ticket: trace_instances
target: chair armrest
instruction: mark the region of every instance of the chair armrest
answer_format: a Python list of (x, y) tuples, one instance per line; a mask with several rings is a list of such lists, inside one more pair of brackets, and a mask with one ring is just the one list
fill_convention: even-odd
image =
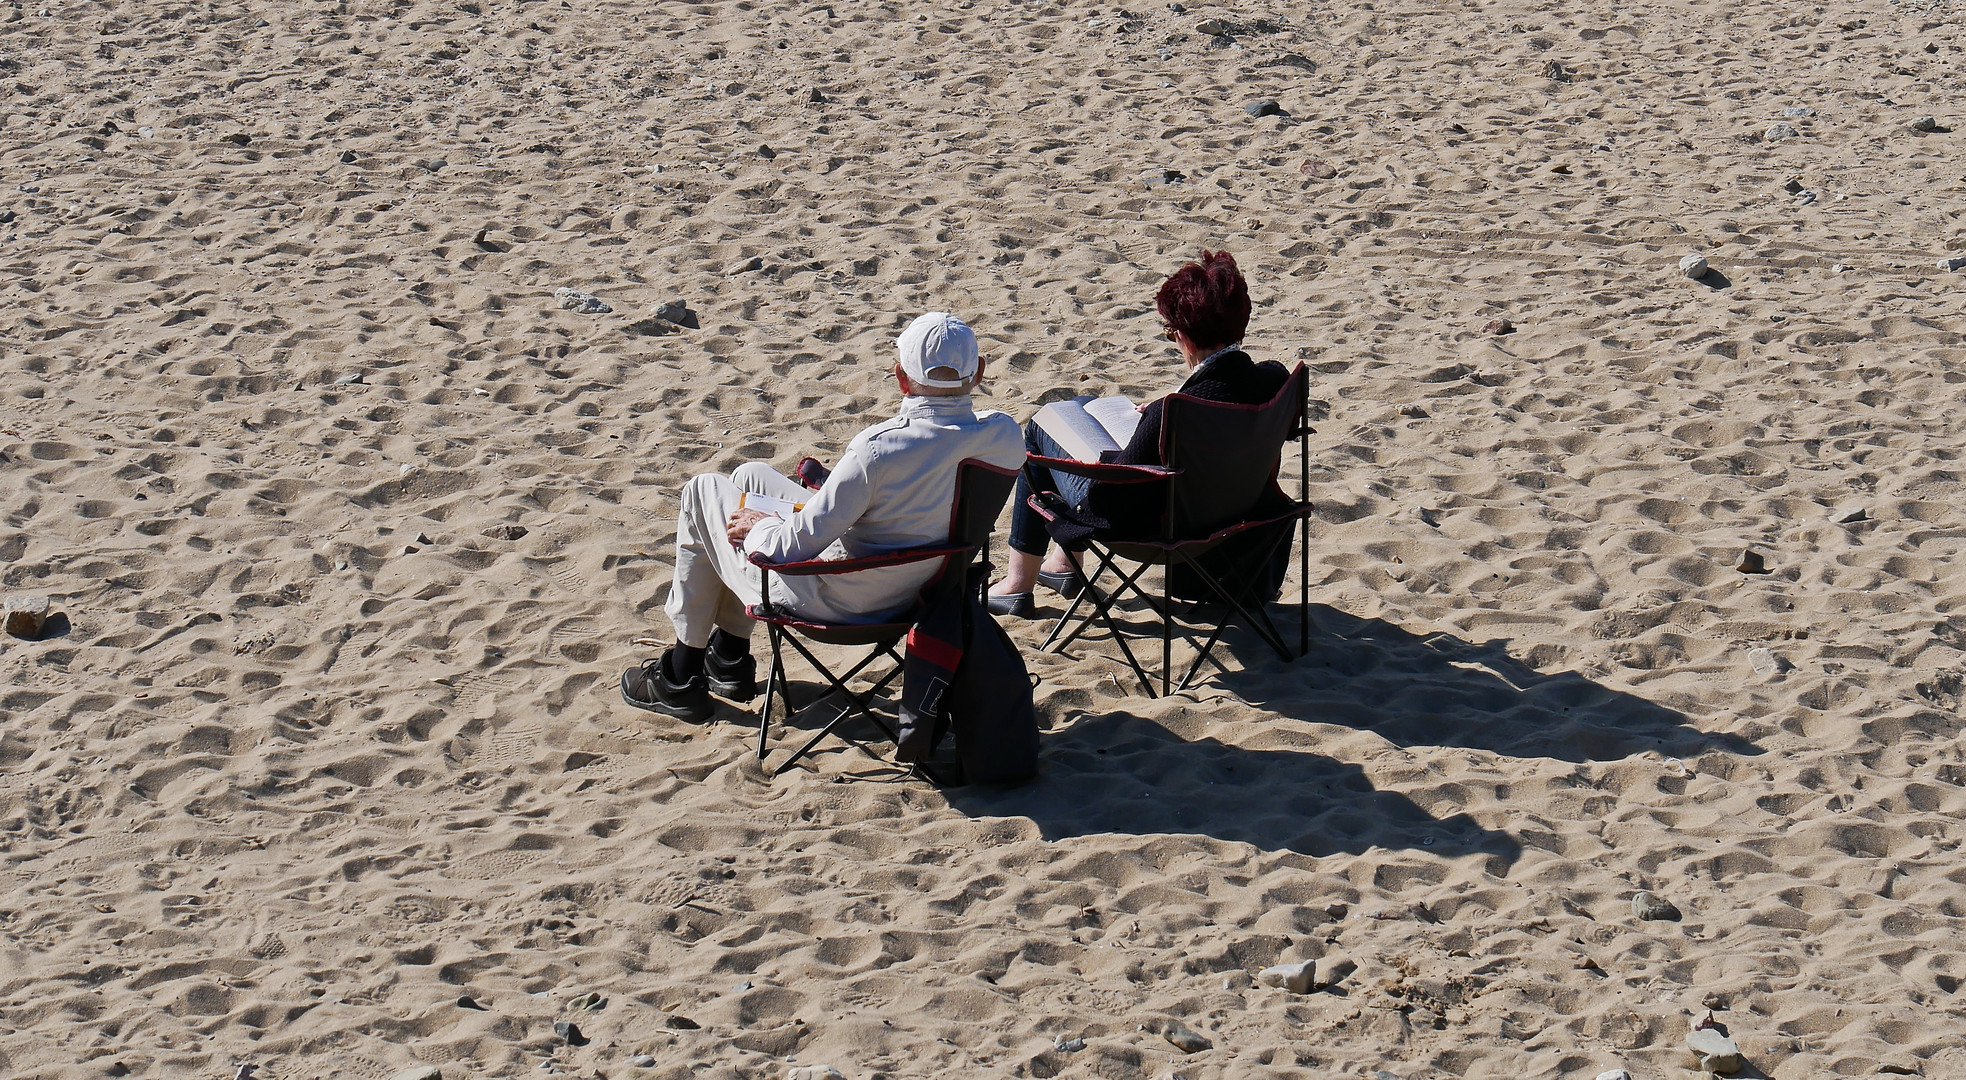
[(818, 559), (777, 564), (761, 554), (752, 553), (747, 556), (749, 563), (765, 570), (791, 576), (826, 576), (962, 555), (970, 550), (966, 545), (938, 545), (911, 548), (878, 555), (836, 560)]
[(1106, 483), (1124, 484), (1153, 482), (1179, 475), (1181, 470), (1157, 466), (1091, 462), (1027, 455), (1027, 464), (1035, 464), (1049, 469)]
[(816, 459), (809, 456), (801, 459), (795, 468), (795, 476), (800, 483), (809, 490), (816, 491), (820, 490), (830, 476), (830, 470)]

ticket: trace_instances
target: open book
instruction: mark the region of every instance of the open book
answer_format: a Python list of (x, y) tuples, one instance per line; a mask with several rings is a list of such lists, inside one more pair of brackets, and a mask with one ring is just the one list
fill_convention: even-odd
[(1089, 462), (1102, 461), (1102, 455), (1123, 449), (1130, 441), (1141, 417), (1136, 406), (1124, 396), (1102, 397), (1083, 396), (1072, 400), (1052, 402), (1042, 407), (1035, 416), (1036, 424), (1075, 460)]
[(804, 504), (770, 496), (747, 492), (742, 492), (739, 507), (753, 510), (767, 515), (788, 518), (802, 509)]

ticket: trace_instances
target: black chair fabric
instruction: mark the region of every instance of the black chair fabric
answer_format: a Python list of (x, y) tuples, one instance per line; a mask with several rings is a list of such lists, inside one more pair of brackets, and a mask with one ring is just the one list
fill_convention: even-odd
[[(1155, 696), (1150, 679), (1111, 616), (1111, 606), (1128, 592), (1150, 605), (1161, 619), (1163, 647), (1162, 691), (1170, 689), (1172, 599), (1215, 601), (1231, 611), (1215, 623), (1180, 685), (1184, 688), (1206, 660), (1233, 616), (1240, 616), (1286, 661), (1293, 659), (1264, 609), (1287, 575), (1290, 533), (1296, 526), (1307, 558), (1310, 505), (1306, 497), (1291, 499), (1278, 484), (1283, 446), (1294, 436), (1308, 466), (1308, 370), (1300, 363), (1271, 401), (1258, 405), (1223, 403), (1179, 394), (1169, 395), (1163, 416), (1160, 469), (1034, 458), (1048, 468), (1108, 482), (1158, 483), (1164, 501), (1158, 536), (1116, 535), (1100, 519), (1067, 508), (1059, 498), (1031, 500), (1059, 542), (1089, 550), (1098, 564), (1088, 576), (1093, 583), (1056, 624), (1045, 647), (1064, 648), (1095, 620), (1109, 628), (1149, 696)], [(1165, 567), (1158, 599), (1138, 587), (1141, 571), (1152, 564)], [(1121, 583), (1111, 594), (1097, 588), (1098, 575), (1110, 570)], [(1068, 637), (1059, 637), (1088, 600), (1094, 608)], [(1300, 608), (1308, 615), (1308, 581), (1300, 586)], [(1139, 564), (1132, 572), (1122, 571), (1116, 559)]]

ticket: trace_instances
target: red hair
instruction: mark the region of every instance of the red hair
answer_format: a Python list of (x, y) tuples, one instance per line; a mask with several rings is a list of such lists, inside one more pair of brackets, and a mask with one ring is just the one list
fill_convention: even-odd
[(1238, 342), (1243, 338), (1250, 317), (1251, 307), (1247, 285), (1231, 254), (1225, 251), (1210, 251), (1203, 249), (1200, 262), (1186, 263), (1164, 282), (1157, 293), (1156, 304), (1159, 314), (1166, 325), (1185, 334), (1196, 346), (1214, 348)]

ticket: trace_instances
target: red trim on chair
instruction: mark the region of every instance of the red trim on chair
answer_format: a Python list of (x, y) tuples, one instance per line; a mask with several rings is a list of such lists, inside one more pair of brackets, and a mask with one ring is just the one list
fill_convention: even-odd
[(937, 545), (932, 547), (917, 547), (876, 555), (834, 560), (818, 559), (784, 563), (777, 563), (758, 553), (749, 553), (746, 558), (752, 565), (787, 576), (828, 576), (901, 565), (960, 554), (968, 549), (964, 546)]
[(1148, 483), (1167, 479), (1180, 474), (1181, 470), (1158, 466), (1079, 461), (1075, 459), (1062, 459), (1027, 454), (1027, 464), (1035, 464), (1060, 472), (1092, 479), (1103, 483), (1122, 484)]

